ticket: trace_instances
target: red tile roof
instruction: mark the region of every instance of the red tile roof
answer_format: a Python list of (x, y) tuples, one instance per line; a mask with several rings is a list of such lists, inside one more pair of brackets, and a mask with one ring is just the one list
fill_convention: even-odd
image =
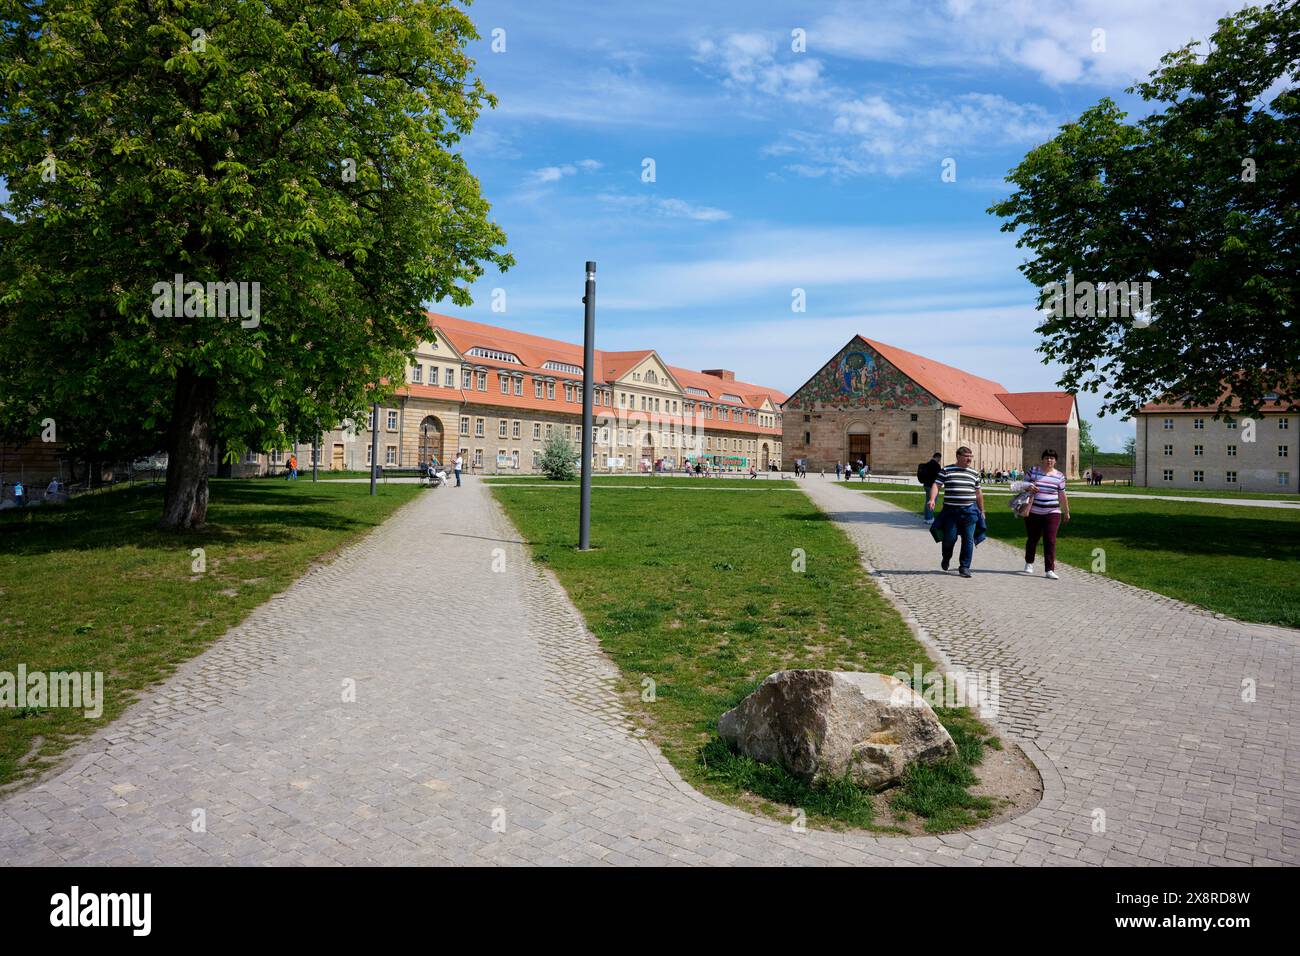
[(1075, 407), (1075, 397), (1066, 391), (1038, 391), (1037, 392), (1001, 393), (995, 395), (1012, 413), (1018, 420), (1025, 424), (1067, 424)]
[(920, 355), (860, 336), (863, 340), (903, 373), (944, 403), (959, 406), (962, 416), (1015, 426), (1022, 426), (1022, 422), (996, 396), (1007, 393), (1005, 387), (994, 381), (979, 377)]
[[(1206, 406), (1183, 406), (1180, 397), (1166, 396), (1165, 400), (1145, 404), (1139, 410), (1139, 414), (1146, 413), (1195, 412), (1213, 414), (1217, 413), (1217, 405), (1228, 395), (1229, 389), (1225, 384), (1215, 404)], [(1261, 409), (1265, 413), (1283, 413), (1300, 411), (1295, 404), (1288, 405), (1277, 398), (1270, 402), (1264, 402)], [(1234, 397), (1228, 404), (1225, 410), (1231, 412), (1237, 410), (1241, 405)], [(1286, 379), (1280, 379), (1279, 384), (1283, 383)]]
[[(406, 384), (404, 391), (409, 394), (484, 405), (581, 414), (581, 402), (565, 402), (562, 389), (565, 381), (581, 382), (581, 375), (542, 367), (547, 360), (580, 367), (583, 363), (583, 349), (579, 345), (440, 314), (428, 313), (430, 326), (440, 330), (467, 362), (490, 369), (541, 375), (557, 379), (556, 399), (536, 399), (532, 382), (525, 381), (523, 396), (501, 394), (496, 374), (489, 377), (487, 390), (448, 388), (434, 385)], [(775, 389), (723, 378), (663, 363), (682, 387), (704, 388), (710, 397), (695, 396), (695, 400), (734, 405), (720, 402), (723, 393), (740, 397), (744, 406), (751, 410), (762, 407), (764, 395), (769, 397), (776, 411), (787, 396)], [(596, 380), (607, 386), (655, 350), (605, 351), (597, 349), (594, 354)], [(727, 431), (780, 434), (780, 428), (720, 419), (716, 417), (700, 420), (703, 427)], [(518, 364), (466, 353), (476, 347), (512, 354), (521, 360)], [(596, 416), (617, 411), (617, 406), (593, 406)], [(624, 415), (635, 410), (622, 409)]]

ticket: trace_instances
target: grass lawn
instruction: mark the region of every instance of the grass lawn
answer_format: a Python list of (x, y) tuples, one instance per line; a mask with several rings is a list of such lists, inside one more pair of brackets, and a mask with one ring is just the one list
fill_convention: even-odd
[[(78, 498), (65, 507), (0, 512), (0, 671), (15, 673), (22, 662), (30, 673), (56, 671), (103, 672), (104, 713), (93, 721), (80, 710), (49, 708), (0, 709), (0, 785), (35, 774), (78, 738), (108, 723), (136, 698), (136, 692), (167, 676), (177, 664), (193, 657), (259, 605), (291, 583), (313, 563), (381, 523), (394, 509), (420, 493), (416, 485), (389, 485), (372, 499), (365, 485), (213, 480), (206, 531), (179, 535), (153, 527), (161, 513), (162, 487), (138, 486)], [(206, 571), (193, 574), (191, 549), (205, 550)]]
[[(1084, 569), (1092, 568), (1096, 547), (1105, 551), (1105, 573), (1115, 579), (1246, 621), (1300, 627), (1300, 533), (1300, 509), (1272, 509), (1156, 500), (1135, 495), (1133, 500), (1072, 497), (1070, 522), (1061, 527), (1056, 554), (1062, 562)], [(987, 511), (990, 535), (1022, 547), (1025, 539), (1024, 523), (1006, 508), (1007, 497), (989, 497)], [(880, 500), (919, 511), (922, 504), (918, 485), (916, 497), (881, 493)]]
[[(903, 621), (863, 572), (855, 547), (791, 482), (727, 482), (666, 498), (658, 488), (592, 495), (592, 553), (575, 550), (576, 487), (529, 488), (502, 481), (492, 489), (532, 547), (534, 557), (552, 568), (621, 672), (628, 704), (666, 756), (689, 782), (708, 794), (789, 821), (789, 807), (803, 808), (811, 824), (888, 830), (920, 816), (929, 830), (940, 831), (974, 823), (998, 808), (966, 791), (989, 738), (986, 729), (964, 709), (938, 711), (961, 750), (960, 756), (910, 777), (890, 798), (883, 817), (869, 793), (851, 784), (811, 788), (784, 772), (732, 753), (716, 734), (716, 720), (774, 671), (793, 667), (892, 672), (932, 664)], [(793, 571), (793, 549), (804, 549), (807, 571)], [(675, 479), (702, 486), (703, 479)]]

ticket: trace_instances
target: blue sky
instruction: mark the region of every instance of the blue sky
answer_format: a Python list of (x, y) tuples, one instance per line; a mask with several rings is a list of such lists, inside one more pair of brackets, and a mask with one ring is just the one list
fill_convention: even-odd
[[(655, 348), (674, 365), (732, 368), (742, 379), (793, 391), (857, 332), (997, 380), (1012, 391), (1054, 388), (1060, 372), (1036, 354), (1034, 291), (1016, 269), (1023, 256), (986, 208), (1009, 193), (1002, 179), (1029, 149), (1105, 95), (1140, 114), (1142, 103), (1122, 90), (1154, 69), (1162, 53), (1212, 33), (1218, 18), (1245, 5), (1241, 0), (888, 0), (800, 3), (789, 0), (735, 0), (593, 3), (589, 0), (480, 0), (468, 8), (483, 38), (471, 47), (483, 80), (500, 99), (462, 146), (519, 263), (505, 275), (491, 271), (474, 286), (474, 307), (429, 306), (543, 335), (581, 341), (583, 261), (598, 262), (598, 346), (608, 349)], [(1097, 419), (1098, 400), (1085, 392), (1078, 401), (1102, 449), (1119, 450), (1133, 426), (1117, 418)], [(943, 161), (955, 161), (956, 180), (942, 181)], [(794, 289), (804, 290), (805, 312), (792, 311)], [(644, 160), (654, 160), (654, 182), (643, 181)], [(804, 51), (794, 51), (796, 29), (802, 31)]]
[[(490, 271), (475, 287), (475, 306), (457, 314), (573, 341), (581, 340), (583, 261), (598, 262), (598, 345), (610, 349), (654, 347), (671, 362), (697, 368), (725, 366), (744, 379), (792, 391), (856, 332), (953, 364), (1020, 390), (1054, 388), (1059, 373), (1036, 353), (1034, 291), (1016, 268), (1023, 255), (985, 209), (1008, 192), (1001, 179), (1032, 146), (1107, 94), (1139, 113), (1142, 105), (1122, 90), (1157, 66), (1163, 52), (1212, 33), (1218, 18), (1244, 5), (1220, 0), (933, 0), (929, 2), (805, 3), (746, 0), (598, 4), (560, 0), (479, 0), (468, 9), (484, 39), (472, 47), (482, 78), (500, 100), (463, 146), (519, 263), (505, 275)], [(1118, 418), (1096, 419), (1097, 399), (1084, 393), (1079, 404), (1102, 448), (1118, 450), (1133, 428)], [(492, 311), (492, 289), (504, 289), (505, 313)], [(956, 161), (956, 182), (941, 180), (944, 159)], [(791, 310), (796, 287), (806, 294), (806, 312)], [(642, 181), (644, 159), (654, 159), (655, 182)], [(793, 51), (795, 29), (806, 34), (806, 50)], [(1093, 51), (1095, 30), (1104, 30), (1104, 51)]]

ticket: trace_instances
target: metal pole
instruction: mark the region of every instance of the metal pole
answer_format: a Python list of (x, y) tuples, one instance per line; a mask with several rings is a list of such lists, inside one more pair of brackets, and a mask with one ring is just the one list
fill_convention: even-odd
[(372, 428), (372, 448), (369, 495), (376, 496), (376, 479), (378, 471), (378, 440), (380, 429), (379, 406), (376, 401), (372, 406), (373, 415)]
[(593, 384), (595, 304), (595, 281), (596, 263), (588, 260), (585, 265), (586, 275), (584, 302), (585, 310), (583, 377), (583, 419), (580, 506), (580, 532), (579, 551), (590, 550), (591, 463), (593, 455)]

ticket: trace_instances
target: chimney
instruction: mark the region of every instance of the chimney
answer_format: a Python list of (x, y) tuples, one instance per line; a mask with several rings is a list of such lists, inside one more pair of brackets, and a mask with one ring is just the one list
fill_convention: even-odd
[(719, 378), (725, 381), (735, 381), (735, 375), (733, 371), (724, 369), (707, 369), (702, 370), (703, 374), (711, 375)]

